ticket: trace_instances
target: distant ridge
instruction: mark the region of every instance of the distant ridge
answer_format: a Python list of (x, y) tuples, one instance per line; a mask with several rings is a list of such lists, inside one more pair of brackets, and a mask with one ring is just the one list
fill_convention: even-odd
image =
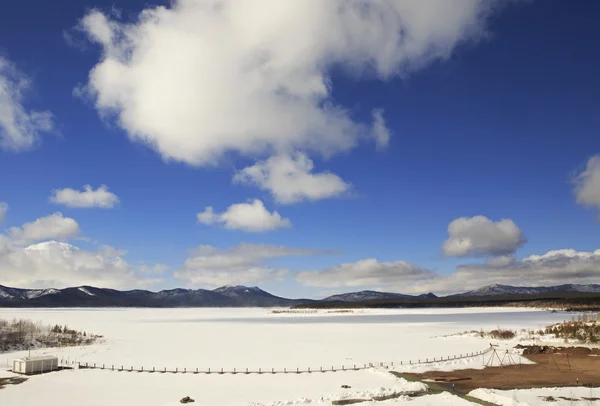
[(339, 294), (330, 296), (326, 298), (322, 299), (322, 301), (330, 301), (353, 302), (357, 302), (369, 300), (399, 299), (404, 298), (433, 298), (438, 297), (432, 293), (424, 294), (416, 296), (401, 294), (397, 293), (383, 292), (368, 290), (363, 291)]
[(413, 295), (368, 290), (332, 295), (321, 300), (301, 299), (290, 299), (276, 296), (257, 287), (227, 285), (212, 290), (202, 289), (185, 289), (179, 288), (154, 292), (146, 290), (132, 290), (124, 291), (86, 286), (71, 287), (63, 289), (20, 289), (0, 285), (0, 307), (182, 307), (273, 307), (316, 306), (335, 307), (336, 303), (342, 306), (367, 304), (371, 306), (392, 307), (423, 307), (469, 305), (488, 301), (497, 302), (512, 300), (526, 301), (552, 297), (600, 294), (600, 284), (568, 284), (546, 287), (523, 287), (495, 284), (463, 293), (439, 297), (432, 293)]
[(493, 284), (478, 289), (452, 296), (482, 296), (505, 295), (509, 294), (516, 295), (531, 295), (543, 293), (562, 292), (573, 292), (600, 293), (600, 285), (596, 284), (588, 284), (584, 285), (572, 284), (568, 284), (546, 287), (519, 287), (507, 285)]
[(289, 299), (276, 296), (264, 291), (257, 287), (235, 286), (224, 286), (213, 290), (199, 289), (183, 289), (179, 288), (154, 292), (143, 290), (136, 290), (124, 291), (86, 286), (73, 287), (62, 289), (24, 289), (12, 288), (0, 285), (0, 306), (5, 307), (288, 307), (313, 302), (308, 299)]

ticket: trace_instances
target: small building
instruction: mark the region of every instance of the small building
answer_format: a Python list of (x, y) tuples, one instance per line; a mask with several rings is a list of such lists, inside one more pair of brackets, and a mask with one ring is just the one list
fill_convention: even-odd
[(31, 374), (48, 372), (58, 370), (58, 358), (54, 356), (39, 356), (37, 357), (26, 357), (19, 359), (13, 360), (13, 372), (27, 375)]

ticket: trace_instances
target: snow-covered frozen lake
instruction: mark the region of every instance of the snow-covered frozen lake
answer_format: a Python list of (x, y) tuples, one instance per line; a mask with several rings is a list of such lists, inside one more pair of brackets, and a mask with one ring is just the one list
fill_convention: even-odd
[[(58, 324), (106, 337), (105, 343), (87, 347), (38, 350), (31, 355), (52, 354), (73, 361), (129, 367), (181, 369), (259, 369), (317, 369), (385, 362), (406, 363), (410, 360), (444, 357), (478, 351), (489, 346), (490, 341), (475, 337), (441, 336), (472, 330), (503, 328), (516, 329), (538, 329), (569, 318), (569, 314), (517, 309), (457, 309), (357, 310), (352, 313), (329, 313), (323, 310), (316, 313), (274, 314), (271, 309), (0, 309), (0, 318), (26, 318), (49, 324)], [(330, 405), (326, 399), (344, 392), (357, 393), (411, 386), (383, 371), (370, 370), (321, 374), (255, 375), (150, 374), (91, 370), (73, 370), (31, 377), (27, 382), (0, 391), (0, 404), (33, 406), (61, 396), (61, 405), (177, 405), (180, 398), (188, 395), (196, 400), (196, 405), (241, 406), (251, 404), (292, 404), (275, 402), (325, 399), (319, 404)], [(455, 361), (451, 367), (473, 367), (482, 363), (481, 359)], [(0, 364), (6, 364), (23, 353), (0, 354)], [(432, 399), (433, 404), (461, 404), (458, 399)], [(343, 384), (353, 386), (346, 390), (339, 388)]]

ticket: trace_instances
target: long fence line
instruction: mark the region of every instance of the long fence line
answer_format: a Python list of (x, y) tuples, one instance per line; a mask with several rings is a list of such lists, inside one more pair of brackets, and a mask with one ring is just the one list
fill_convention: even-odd
[(340, 367), (330, 366), (332, 367), (304, 368), (265, 368), (252, 369), (248, 368), (236, 369), (238, 368), (228, 369), (221, 368), (213, 369), (209, 368), (203, 369), (199, 368), (191, 369), (186, 368), (148, 367), (143, 366), (136, 368), (133, 366), (117, 365), (113, 364), (85, 363), (70, 360), (60, 359), (59, 365), (65, 367), (76, 367), (80, 369), (96, 369), (121, 372), (170, 373), (197, 374), (285, 374), (318, 373), (348, 371), (355, 371), (378, 367), (387, 368), (398, 366), (431, 364), (437, 362), (444, 362), (481, 356), (489, 352), (490, 348), (480, 351), (450, 356), (419, 359), (416, 361), (410, 360), (407, 362), (400, 361), (399, 363), (389, 362), (381, 362), (362, 364), (343, 365)]

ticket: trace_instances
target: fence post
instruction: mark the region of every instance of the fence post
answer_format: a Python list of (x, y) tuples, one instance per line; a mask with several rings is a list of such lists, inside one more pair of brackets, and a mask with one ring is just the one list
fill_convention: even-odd
[(246, 368), (246, 374), (248, 374), (248, 368)]
[(310, 367), (308, 367), (308, 371), (310, 374), (311, 370)]
[(284, 373), (287, 373), (286, 368), (284, 368)]
[(236, 374), (236, 368), (234, 368), (233, 371), (234, 374)]
[(179, 372), (178, 371), (178, 367), (176, 367), (175, 373)]
[(297, 373), (299, 373), (299, 367), (297, 367)]
[(142, 365), (141, 370), (142, 373), (144, 371), (144, 367)]
[(323, 371), (322, 366), (321, 365), (320, 370), (322, 373)]
[(343, 364), (342, 366), (342, 370), (345, 370), (345, 368)]
[(221, 368), (221, 374), (223, 374), (223, 368)]
[(184, 368), (184, 373), (188, 372), (187, 371), (187, 368)]
[(112, 369), (114, 372), (114, 365), (112, 365)]
[(274, 368), (272, 368), (272, 374), (276, 373), (274, 372)]
[(263, 373), (261, 372), (261, 368), (259, 368), (259, 374)]
[(152, 371), (155, 372), (155, 367), (154, 368), (153, 366)]

